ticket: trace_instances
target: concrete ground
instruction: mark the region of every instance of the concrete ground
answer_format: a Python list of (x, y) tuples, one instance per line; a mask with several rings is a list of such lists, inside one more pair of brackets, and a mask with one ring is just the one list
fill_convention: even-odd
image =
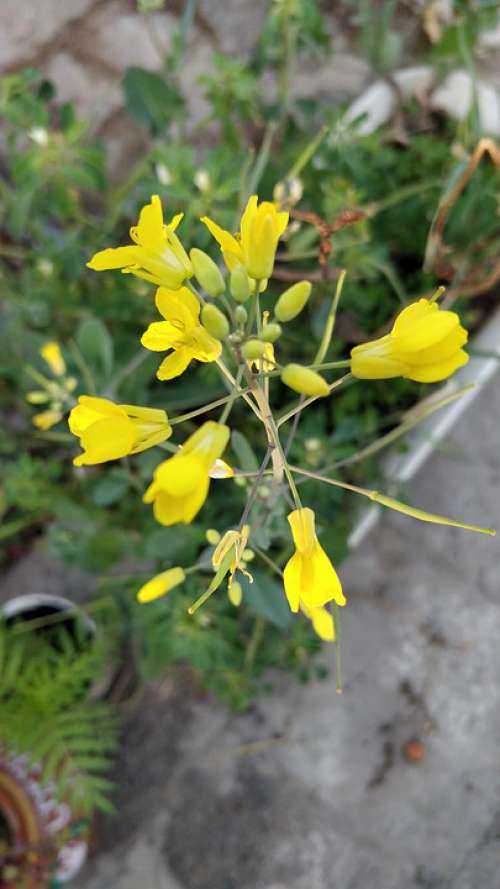
[[(128, 725), (117, 771), (121, 784), (116, 800), (118, 815), (98, 824), (96, 851), (77, 886), (81, 889), (481, 889), (500, 887), (500, 580), (498, 539), (418, 522), (388, 512), (366, 542), (341, 568), (349, 601), (343, 620), (344, 695), (336, 695), (333, 678), (300, 687), (290, 676), (276, 676), (273, 694), (261, 699), (249, 714), (231, 715), (213, 700), (195, 703), (185, 688), (168, 687), (144, 700)], [(460, 422), (440, 453), (432, 458), (406, 492), (406, 499), (427, 509), (500, 527), (500, 456), (497, 431), (500, 414), (498, 375)], [(412, 738), (421, 742), (422, 761), (408, 762), (403, 749)]]
[[(245, 715), (231, 715), (213, 699), (197, 701), (188, 685), (167, 682), (160, 690), (148, 692), (128, 721), (116, 769), (116, 817), (98, 820), (95, 851), (75, 889), (478, 889), (498, 889), (500, 882), (500, 605), (499, 540), (449, 528), (426, 525), (394, 513), (385, 513), (381, 523), (340, 570), (349, 602), (343, 613), (344, 695), (336, 695), (333, 678), (303, 686), (288, 676), (274, 676), (274, 691)], [(500, 391), (498, 374), (405, 493), (406, 500), (432, 511), (500, 528), (500, 456), (497, 431), (500, 414)], [(27, 562), (0, 589), (0, 598), (24, 588), (33, 568)], [(409, 762), (404, 751), (408, 740), (420, 741), (421, 762)], [(47, 575), (47, 566), (36, 575), (40, 584)], [(57, 583), (58, 569), (52, 568), (51, 584)], [(78, 597), (79, 579), (70, 580)]]

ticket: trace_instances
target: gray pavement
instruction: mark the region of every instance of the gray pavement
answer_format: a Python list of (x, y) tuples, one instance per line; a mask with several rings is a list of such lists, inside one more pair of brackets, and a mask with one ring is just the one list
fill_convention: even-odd
[[(349, 600), (343, 619), (344, 695), (336, 695), (333, 678), (303, 686), (288, 676), (274, 676), (274, 691), (244, 715), (231, 715), (212, 699), (197, 701), (186, 681), (149, 692), (129, 719), (117, 768), (117, 816), (98, 821), (94, 854), (78, 883), (78, 889), (478, 889), (498, 889), (500, 882), (500, 541), (450, 528), (425, 525), (394, 513), (385, 513), (378, 527), (340, 570)], [(432, 511), (500, 528), (499, 378), (498, 374), (404, 493), (407, 501)], [(403, 748), (411, 738), (421, 741), (424, 757), (419, 763), (407, 761)]]

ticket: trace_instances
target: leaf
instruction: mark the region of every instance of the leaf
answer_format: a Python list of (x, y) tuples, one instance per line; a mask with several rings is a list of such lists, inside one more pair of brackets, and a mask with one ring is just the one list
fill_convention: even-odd
[(182, 116), (184, 109), (184, 99), (173, 83), (158, 74), (139, 67), (129, 67), (126, 71), (123, 82), (127, 110), (132, 118), (148, 127), (152, 132), (157, 132), (167, 127), (176, 118)]
[(90, 497), (95, 505), (103, 507), (111, 505), (118, 502), (126, 493), (128, 486), (128, 480), (126, 474), (120, 471), (117, 471), (96, 480), (92, 487), (89, 486)]
[(238, 459), (241, 469), (246, 472), (258, 472), (259, 468), (259, 463), (253, 450), (247, 439), (242, 433), (237, 430), (233, 430), (231, 437), (231, 445)]
[(113, 342), (105, 325), (97, 317), (88, 317), (81, 322), (76, 333), (76, 342), (80, 351), (85, 359), (91, 367), (103, 373), (105, 377), (109, 377), (113, 369), (114, 353)]
[(245, 577), (239, 578), (242, 584), (245, 604), (258, 614), (283, 630), (290, 624), (292, 617), (285, 595), (282, 584), (258, 570), (252, 570), (254, 581), (252, 585)]

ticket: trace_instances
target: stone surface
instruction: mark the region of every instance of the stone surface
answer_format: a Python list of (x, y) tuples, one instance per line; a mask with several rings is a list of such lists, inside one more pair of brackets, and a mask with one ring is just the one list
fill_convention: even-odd
[[(498, 571), (499, 543), (495, 539), (416, 522), (388, 512), (364, 545), (341, 568), (349, 603), (343, 617), (344, 695), (336, 696), (333, 678), (303, 686), (292, 677), (273, 676), (274, 692), (260, 699), (248, 713), (232, 716), (213, 700), (194, 702), (186, 686), (167, 683), (162, 690), (149, 693), (129, 719), (117, 768), (117, 817), (97, 824), (98, 848), (77, 886), (86, 889), (135, 889), (139, 885), (169, 889), (435, 889), (497, 889), (500, 864), (500, 776), (498, 752), (500, 725), (500, 605)], [(500, 410), (498, 375), (404, 494), (406, 500), (429, 510), (500, 526), (500, 464), (495, 429)], [(424, 757), (417, 763), (409, 761), (404, 749), (410, 740), (419, 740)]]
[(66, 28), (78, 21), (96, 5), (96, 0), (36, 0), (36, 2), (19, 2), (19, 0), (2, 0), (0, 7), (0, 70), (17, 65), (29, 65), (38, 52)]

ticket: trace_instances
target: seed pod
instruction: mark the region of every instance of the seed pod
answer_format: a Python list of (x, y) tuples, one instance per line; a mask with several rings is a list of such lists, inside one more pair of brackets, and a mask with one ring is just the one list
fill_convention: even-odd
[(242, 266), (238, 265), (232, 270), (230, 278), (230, 290), (231, 294), (236, 301), (241, 303), (247, 300), (250, 294), (250, 281), (247, 273)]
[(266, 342), (274, 343), (280, 336), (282, 332), (282, 328), (279, 324), (275, 322), (270, 322), (272, 323), (265, 324), (262, 330), (262, 339)]
[(210, 296), (215, 297), (220, 296), (225, 290), (225, 282), (220, 270), (214, 261), (203, 251), (197, 248), (192, 248), (190, 252), (190, 257), (193, 268), (194, 274), (199, 283)]
[(309, 396), (325, 396), (329, 394), (329, 388), (327, 383), (321, 375), (312, 369), (296, 364), (289, 364), (283, 370), (281, 376), (282, 382), (297, 393)]
[(201, 311), (201, 319), (203, 327), (214, 337), (219, 340), (223, 340), (228, 336), (229, 330), (229, 323), (224, 313), (213, 304), (205, 304)]
[(244, 343), (241, 350), (243, 357), (247, 360), (255, 360), (263, 356), (266, 348), (266, 343), (256, 339), (250, 339), (245, 343)]
[(243, 305), (238, 305), (234, 312), (235, 321), (238, 328), (242, 329), (246, 324), (248, 318), (248, 314), (246, 310)]
[(282, 293), (278, 300), (275, 309), (275, 316), (279, 322), (287, 322), (293, 319), (302, 311), (308, 300), (311, 292), (312, 286), (309, 281), (302, 281), (293, 285)]

